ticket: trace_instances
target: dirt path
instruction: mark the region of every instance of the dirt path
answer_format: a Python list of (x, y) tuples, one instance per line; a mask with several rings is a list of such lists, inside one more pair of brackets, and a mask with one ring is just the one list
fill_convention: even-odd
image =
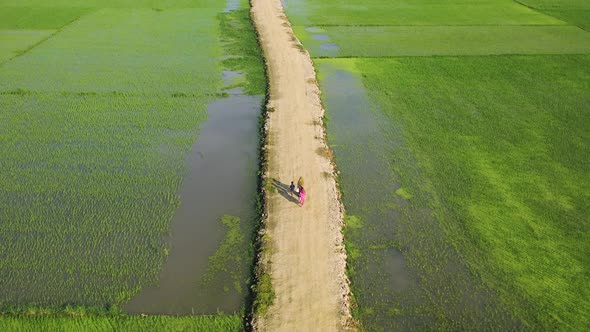
[[(269, 159), (267, 178), (273, 179), (277, 192), (268, 194), (268, 216), (266, 229), (271, 241), (270, 273), (276, 297), (267, 314), (259, 318), (256, 324), (259, 331), (344, 331), (349, 316), (348, 299), (349, 288), (345, 276), (345, 255), (341, 236), (342, 212), (331, 164), (327, 156), (322, 123), (323, 110), (319, 98), (319, 92), (311, 59), (296, 40), (279, 0), (252, 0), (253, 20), (258, 31), (268, 67), (270, 86), (269, 115), (268, 123), (269, 144), (267, 148)], [(291, 181), (297, 182), (298, 176), (304, 176), (307, 199), (304, 207), (298, 207), (296, 199), (288, 196), (288, 187)]]

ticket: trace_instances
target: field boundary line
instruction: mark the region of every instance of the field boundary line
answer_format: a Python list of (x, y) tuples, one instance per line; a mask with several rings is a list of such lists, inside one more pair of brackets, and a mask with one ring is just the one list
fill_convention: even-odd
[[(57, 29), (52, 33), (48, 36), (43, 38), (35, 43), (24, 50), (0, 63), (0, 67), (1, 66), (13, 60), (14, 59), (26, 54), (29, 52), (33, 49), (47, 41), (63, 31), (66, 28), (84, 16), (88, 14), (89, 13), (85, 13), (81, 15), (68, 22)], [(22, 29), (17, 29), (20, 30), (24, 30)], [(51, 29), (46, 29), (49, 30), (53, 30)]]

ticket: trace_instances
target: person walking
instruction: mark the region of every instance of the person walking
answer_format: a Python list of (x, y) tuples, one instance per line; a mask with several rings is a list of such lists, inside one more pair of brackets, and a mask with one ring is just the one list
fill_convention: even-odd
[(290, 191), (289, 192), (291, 196), (295, 195), (295, 185), (293, 181), (291, 181), (291, 183), (289, 187)]
[(299, 194), (299, 206), (302, 207), (305, 201), (306, 197), (306, 193), (303, 187), (300, 187)]

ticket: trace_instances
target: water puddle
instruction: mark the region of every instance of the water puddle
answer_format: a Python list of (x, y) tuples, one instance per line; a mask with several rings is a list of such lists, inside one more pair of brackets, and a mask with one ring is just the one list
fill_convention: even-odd
[[(183, 182), (181, 194), (182, 204), (173, 217), (170, 242), (171, 248), (159, 278), (159, 285), (143, 289), (124, 309), (130, 314), (213, 314), (219, 311), (236, 312), (243, 306), (245, 295), (245, 283), (249, 276), (249, 267), (247, 263), (245, 267), (226, 266), (233, 277), (223, 276), (205, 280), (210, 268), (209, 258), (216, 253), (228, 228), (218, 221), (223, 215), (240, 217), (241, 231), (246, 237), (241, 249), (243, 253), (242, 261), (246, 261), (255, 216), (256, 172), (258, 165), (258, 118), (263, 96), (231, 95), (208, 104), (208, 121), (203, 123), (197, 140), (189, 157), (189, 172)], [(231, 72), (224, 72), (224, 80), (228, 82), (239, 75)], [(237, 277), (239, 286), (234, 284)]]
[(330, 38), (330, 36), (325, 34), (313, 34), (312, 37), (313, 39), (322, 41), (325, 40), (329, 40)]
[(347, 240), (354, 243), (355, 258), (348, 261), (354, 271), (351, 275), (353, 290), (357, 299), (363, 323), (368, 330), (425, 330), (440, 329), (451, 324), (455, 330), (476, 329), (492, 326), (508, 330), (514, 327), (514, 323), (497, 302), (492, 294), (474, 279), (453, 248), (445, 239), (445, 235), (429, 209), (415, 205), (411, 194), (401, 188), (398, 180), (401, 176), (395, 168), (394, 150), (404, 148), (399, 124), (392, 123), (368, 97), (359, 75), (343, 70), (328, 61), (318, 61), (318, 68), (324, 78), (321, 82), (322, 94), (329, 120), (327, 129), (330, 145), (333, 149), (338, 168), (341, 172), (340, 181), (347, 215), (353, 217), (357, 226), (347, 228)]
[(243, 95), (243, 87), (238, 86), (237, 82), (246, 78), (243, 74), (233, 71), (225, 70), (222, 73), (223, 85), (227, 88), (222, 89), (221, 92), (226, 93), (230, 95)]
[(311, 27), (307, 27), (306, 26), (305, 31), (312, 33), (316, 33), (321, 32), (324, 30), (322, 29), (317, 27), (313, 27), (313, 26)]
[(306, 37), (304, 45), (313, 57), (338, 57), (340, 48), (337, 44), (328, 42), (331, 40), (331, 36), (327, 32), (327, 31), (319, 27), (313, 26), (308, 26), (304, 28)]
[(337, 57), (339, 49), (339, 46), (333, 43), (322, 43), (320, 46), (319, 55), (326, 57)]
[(224, 70), (223, 72), (222, 70), (222, 76), (223, 84), (224, 86), (228, 86), (234, 84), (236, 80), (242, 77), (243, 77), (243, 75), (237, 72), (228, 70)]
[(383, 258), (382, 263), (382, 270), (385, 274), (385, 278), (391, 282), (391, 288), (397, 292), (403, 292), (415, 286), (415, 280), (412, 279), (407, 269), (405, 260), (402, 254), (397, 250), (393, 248), (387, 248), (382, 254)]
[(223, 12), (226, 13), (237, 10), (240, 8), (240, 0), (227, 0), (226, 3), (226, 7)]

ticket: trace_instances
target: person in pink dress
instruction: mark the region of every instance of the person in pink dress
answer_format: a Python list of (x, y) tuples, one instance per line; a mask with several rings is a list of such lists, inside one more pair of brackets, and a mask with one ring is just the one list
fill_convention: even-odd
[(299, 194), (299, 206), (303, 206), (306, 197), (306, 193), (303, 187), (300, 187)]

